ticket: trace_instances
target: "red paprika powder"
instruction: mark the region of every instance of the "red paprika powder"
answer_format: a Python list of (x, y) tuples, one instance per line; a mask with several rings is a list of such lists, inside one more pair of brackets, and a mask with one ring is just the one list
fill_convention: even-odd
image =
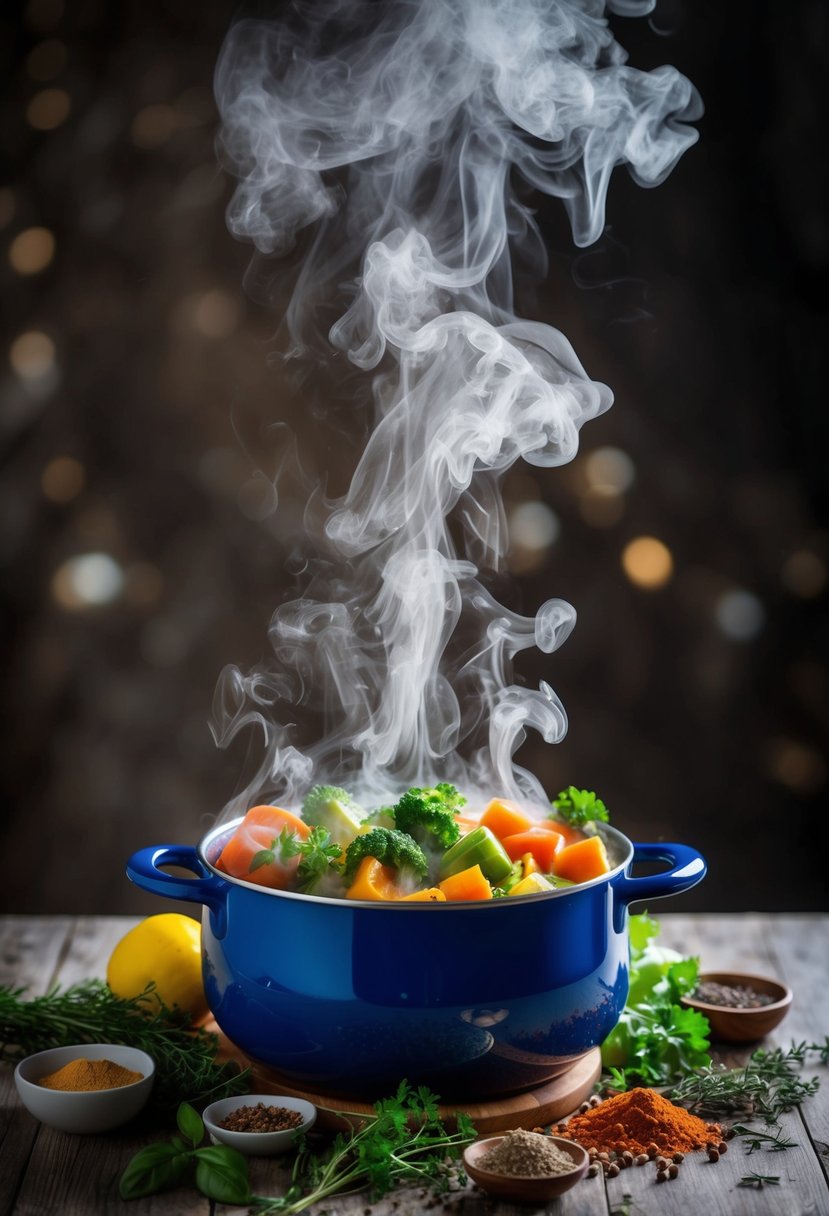
[(590, 1110), (571, 1117), (561, 1135), (576, 1141), (584, 1147), (620, 1154), (626, 1150), (636, 1155), (647, 1152), (653, 1144), (663, 1156), (704, 1148), (707, 1142), (722, 1140), (722, 1130), (719, 1125), (707, 1123), (649, 1089), (637, 1088), (609, 1098)]

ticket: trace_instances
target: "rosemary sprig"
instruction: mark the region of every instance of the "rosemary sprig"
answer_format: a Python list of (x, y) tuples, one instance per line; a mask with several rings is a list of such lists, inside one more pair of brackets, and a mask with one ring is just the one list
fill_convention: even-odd
[(764, 1175), (753, 1172), (742, 1177), (736, 1185), (740, 1187), (752, 1187), (756, 1189), (761, 1189), (766, 1185), (779, 1185), (779, 1176), (774, 1176)]
[(780, 1127), (775, 1134), (762, 1132), (739, 1124), (733, 1126), (732, 1130), (736, 1136), (742, 1137), (748, 1155), (765, 1147), (766, 1151), (777, 1152), (797, 1146), (797, 1142), (785, 1137)]
[(816, 1076), (808, 1080), (801, 1077), (798, 1070), (812, 1053), (817, 1053), (824, 1063), (829, 1044), (803, 1043), (793, 1045), (787, 1050), (780, 1048), (756, 1050), (743, 1068), (729, 1069), (717, 1064), (701, 1068), (668, 1091), (666, 1096), (697, 1114), (714, 1118), (726, 1116), (760, 1117), (768, 1124), (775, 1123), (781, 1114), (792, 1109), (818, 1090), (820, 1082)]
[(153, 1104), (162, 1109), (175, 1109), (181, 1101), (199, 1102), (248, 1091), (249, 1070), (242, 1072), (235, 1063), (216, 1063), (217, 1036), (190, 1025), (188, 1018), (161, 1006), (149, 1013), (146, 998), (152, 987), (133, 999), (117, 998), (102, 981), (90, 980), (62, 989), (56, 988), (41, 996), (24, 1000), (24, 989), (0, 985), (0, 1060), (12, 1062), (39, 1051), (58, 1046), (95, 1042), (124, 1044), (146, 1051), (156, 1062), (156, 1080), (153, 1092)]

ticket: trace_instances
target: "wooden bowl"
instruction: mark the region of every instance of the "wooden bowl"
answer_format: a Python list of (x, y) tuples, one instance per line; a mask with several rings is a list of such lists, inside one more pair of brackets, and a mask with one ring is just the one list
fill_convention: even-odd
[(463, 1165), (468, 1176), (481, 1188), (496, 1197), (518, 1203), (544, 1203), (565, 1193), (584, 1177), (588, 1170), (589, 1158), (586, 1150), (572, 1141), (558, 1137), (549, 1137), (558, 1148), (569, 1155), (573, 1161), (573, 1169), (562, 1174), (531, 1178), (496, 1173), (480, 1168), (476, 1162), (503, 1140), (505, 1136), (493, 1136), (475, 1142), (467, 1147), (463, 1155)]
[(711, 1025), (712, 1039), (729, 1043), (744, 1043), (757, 1041), (769, 1033), (783, 1020), (791, 1004), (793, 995), (789, 987), (774, 979), (743, 973), (721, 972), (707, 972), (699, 974), (699, 982), (715, 982), (731, 986), (743, 986), (773, 997), (773, 1003), (751, 1009), (743, 1009), (709, 1004), (690, 995), (681, 997), (682, 1004), (700, 1011), (707, 1017)]

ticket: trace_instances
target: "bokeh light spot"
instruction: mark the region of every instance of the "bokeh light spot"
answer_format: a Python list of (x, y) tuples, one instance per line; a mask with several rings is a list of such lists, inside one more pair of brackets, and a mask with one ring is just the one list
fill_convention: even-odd
[(67, 610), (75, 611), (107, 605), (117, 599), (121, 592), (124, 582), (123, 570), (109, 554), (96, 552), (70, 558), (57, 569), (52, 580), (52, 593), (59, 605)]
[(154, 104), (145, 107), (136, 113), (133, 119), (130, 132), (132, 141), (137, 147), (147, 150), (154, 150), (165, 143), (181, 124), (178, 112), (171, 106), (164, 104)]
[(45, 30), (54, 27), (62, 18), (64, 11), (64, 0), (28, 0), (24, 11), (27, 24), (32, 28), (38, 30)]
[(557, 538), (560, 530), (559, 520), (555, 513), (546, 503), (539, 501), (531, 501), (518, 504), (510, 511), (509, 526), (511, 539), (514, 544), (527, 549), (544, 550), (553, 544)]
[(765, 623), (765, 611), (759, 599), (751, 593), (743, 590), (732, 590), (721, 595), (715, 605), (715, 618), (720, 631), (728, 638), (735, 641), (750, 641), (760, 633)]
[(623, 516), (625, 508), (625, 503), (623, 497), (609, 486), (593, 486), (585, 490), (579, 497), (579, 509), (583, 519), (589, 526), (604, 528), (611, 527), (619, 523)]
[(76, 458), (63, 456), (54, 459), (47, 464), (41, 476), (41, 486), (44, 496), (51, 501), (58, 504), (68, 503), (80, 493), (84, 486), (86, 477), (84, 466)]
[(642, 536), (630, 541), (624, 548), (621, 559), (624, 572), (632, 583), (644, 589), (653, 590), (663, 587), (670, 579), (673, 572), (673, 560), (671, 552), (665, 544), (657, 538), (649, 536)]
[(26, 61), (26, 66), (29, 76), (33, 79), (41, 82), (53, 79), (65, 68), (67, 60), (67, 47), (57, 39), (49, 39), (37, 44), (30, 53)]
[(13, 340), (9, 352), (9, 360), (13, 370), (21, 380), (33, 381), (47, 377), (54, 367), (55, 359), (55, 345), (51, 338), (41, 331), (26, 331)]
[(55, 129), (65, 121), (71, 111), (71, 99), (66, 90), (57, 88), (50, 88), (39, 91), (29, 102), (26, 113), (29, 124), (36, 130), (47, 131)]
[(604, 447), (594, 450), (585, 459), (585, 472), (589, 485), (593, 488), (612, 492), (616, 494), (623, 494), (629, 490), (635, 479), (635, 467), (630, 457), (620, 449), (612, 447)]
[(826, 781), (826, 764), (822, 756), (810, 746), (788, 738), (776, 738), (769, 741), (765, 764), (766, 770), (773, 779), (799, 794), (814, 794), (824, 786)]
[(55, 239), (51, 231), (43, 227), (31, 227), (19, 233), (12, 242), (9, 248), (9, 261), (13, 269), (19, 274), (24, 275), (35, 274), (48, 267), (53, 258), (55, 250)]
[(276, 509), (278, 502), (276, 487), (261, 474), (256, 474), (242, 485), (237, 496), (239, 508), (248, 519), (261, 522), (270, 516)]
[(794, 594), (803, 598), (814, 598), (821, 594), (827, 583), (827, 567), (822, 557), (810, 550), (801, 549), (791, 554), (784, 563), (781, 574), (784, 585)]
[(206, 292), (195, 298), (192, 316), (195, 328), (206, 337), (213, 339), (222, 339), (230, 336), (237, 327), (241, 316), (241, 310), (239, 302), (226, 292), (216, 289)]

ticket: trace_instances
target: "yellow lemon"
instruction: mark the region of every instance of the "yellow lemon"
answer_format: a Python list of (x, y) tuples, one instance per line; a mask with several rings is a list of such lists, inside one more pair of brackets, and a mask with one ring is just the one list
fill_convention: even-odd
[(208, 1009), (203, 987), (201, 965), (201, 925), (185, 914), (165, 913), (148, 917), (133, 928), (118, 942), (110, 957), (107, 968), (107, 984), (115, 995), (126, 999), (140, 995), (152, 981), (159, 1000), (169, 1008), (177, 1007), (195, 1020), (206, 1014)]

